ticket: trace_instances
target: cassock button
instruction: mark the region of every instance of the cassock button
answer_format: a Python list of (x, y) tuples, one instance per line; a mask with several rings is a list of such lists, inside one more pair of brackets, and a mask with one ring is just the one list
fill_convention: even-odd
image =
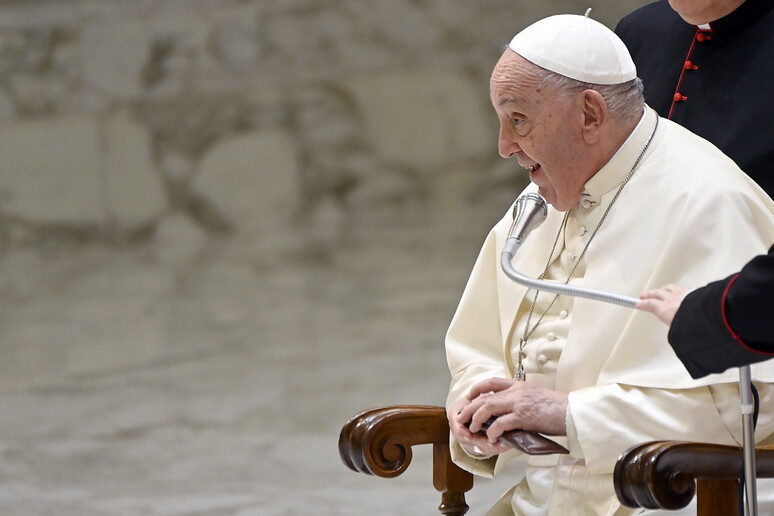
[(583, 199), (581, 202), (581, 204), (584, 209), (588, 209), (591, 207), (592, 203), (591, 201), (587, 199)]
[(702, 42), (707, 41), (711, 39), (711, 35), (707, 33), (703, 32), (699, 32), (696, 37), (697, 41)]
[(549, 341), (554, 341), (556, 338), (556, 336), (554, 332), (550, 332), (546, 335), (546, 339)]
[(583, 236), (586, 232), (586, 230), (585, 226), (579, 226), (578, 231), (577, 231), (579, 236)]
[(678, 92), (679, 93), (675, 93), (673, 98), (675, 102), (679, 102), (682, 101), (687, 100), (687, 97)]
[(559, 314), (559, 318), (562, 319), (566, 319), (568, 316), (568, 311), (566, 310), (561, 310), (561, 312)]
[(686, 60), (684, 64), (684, 68), (685, 70), (689, 70), (694, 69), (692, 70), (698, 69), (698, 66), (695, 66), (690, 60)]
[(548, 359), (545, 355), (541, 354), (538, 358), (538, 362), (541, 366), (546, 364), (548, 360)]

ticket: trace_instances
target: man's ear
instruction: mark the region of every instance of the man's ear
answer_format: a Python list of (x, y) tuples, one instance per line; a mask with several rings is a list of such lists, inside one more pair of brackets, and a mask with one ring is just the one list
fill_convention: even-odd
[(609, 115), (609, 112), (605, 101), (601, 94), (595, 90), (588, 89), (582, 93), (583, 111), (583, 137), (585, 142), (590, 144), (595, 143), (600, 139), (602, 126)]

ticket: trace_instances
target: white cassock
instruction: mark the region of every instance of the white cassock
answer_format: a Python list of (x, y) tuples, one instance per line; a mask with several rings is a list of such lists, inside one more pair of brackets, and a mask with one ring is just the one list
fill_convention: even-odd
[[(530, 328), (542, 317), (522, 350), (527, 380), (570, 394), (567, 417), (568, 437), (559, 441), (567, 445), (571, 454), (527, 458), (515, 450), (484, 461), (468, 456), (452, 437), (452, 456), (456, 463), (477, 475), (492, 476), (503, 470), (508, 461), (518, 457), (514, 486), (490, 513), (557, 516), (637, 514), (641, 511), (621, 507), (614, 493), (612, 474), (618, 456), (633, 445), (652, 440), (683, 440), (742, 445), (737, 369), (693, 381), (667, 342), (667, 327), (650, 314), (601, 302), (564, 296), (540, 293), (530, 319)], [(774, 202), (713, 145), (666, 119), (661, 119), (649, 148), (597, 232), (570, 283), (635, 297), (645, 290), (671, 283), (700, 286), (739, 270), (753, 256), (766, 252), (774, 241)], [(447, 407), (463, 397), (473, 384), (490, 377), (513, 377), (518, 359), (519, 345), (535, 292), (508, 279), (500, 269), (500, 256), (512, 218), (510, 210), (487, 236), (446, 337), (447, 358), (452, 376)], [(658, 115), (647, 107), (643, 119), (615, 156), (588, 182), (581, 202), (569, 211), (546, 277), (563, 283), (651, 134)], [(550, 207), (546, 221), (531, 233), (513, 259), (515, 270), (534, 278), (544, 272), (565, 215)], [(774, 360), (751, 366), (762, 399), (756, 435), (758, 443), (774, 440)], [(759, 499), (761, 514), (773, 514), (774, 485), (760, 480)], [(537, 191), (534, 184), (524, 191)]]

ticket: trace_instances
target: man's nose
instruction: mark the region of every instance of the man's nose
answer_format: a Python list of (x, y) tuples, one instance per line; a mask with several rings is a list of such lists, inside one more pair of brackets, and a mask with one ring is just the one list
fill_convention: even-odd
[(518, 143), (513, 132), (501, 127), (499, 132), (498, 147), (499, 154), (504, 158), (509, 158), (522, 150)]

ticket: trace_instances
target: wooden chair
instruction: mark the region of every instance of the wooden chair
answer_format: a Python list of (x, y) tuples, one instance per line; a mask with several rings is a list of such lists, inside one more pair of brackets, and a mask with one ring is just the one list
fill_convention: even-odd
[[(742, 451), (737, 447), (685, 442), (652, 442), (633, 447), (621, 456), (615, 469), (614, 481), (617, 496), (625, 506), (673, 510), (685, 507), (697, 494), (697, 516), (739, 516), (739, 475), (743, 468)], [(433, 486), (442, 493), (439, 511), (446, 515), (463, 516), (468, 510), (464, 494), (473, 487), (473, 475), (456, 466), (450, 459), (448, 423), (444, 407), (410, 405), (375, 408), (356, 415), (343, 426), (339, 439), (339, 453), (344, 463), (355, 471), (387, 478), (398, 476), (409, 467), (412, 457), (411, 448), (416, 445), (433, 444)], [(757, 473), (759, 478), (774, 477), (774, 447), (759, 448), (756, 454)]]
[[(615, 491), (620, 501), (626, 506), (673, 510), (685, 507), (696, 494), (697, 498), (697, 516), (712, 516), (717, 515), (740, 516), (740, 474), (743, 470), (742, 448), (738, 447), (691, 442), (660, 441), (642, 444), (631, 448), (618, 459), (614, 474)], [(756, 471), (759, 478), (774, 478), (774, 446), (756, 448)]]
[(465, 493), (473, 487), (473, 475), (455, 465), (451, 460), (449, 448), (449, 425), (444, 407), (426, 406), (392, 406), (368, 410), (354, 416), (342, 428), (339, 439), (339, 453), (344, 463), (355, 471), (387, 478), (398, 476), (407, 469), (412, 459), (412, 445), (433, 444), (433, 485), (442, 495), (438, 509), (443, 514), (454, 516), (463, 516), (469, 508), (465, 501)]

